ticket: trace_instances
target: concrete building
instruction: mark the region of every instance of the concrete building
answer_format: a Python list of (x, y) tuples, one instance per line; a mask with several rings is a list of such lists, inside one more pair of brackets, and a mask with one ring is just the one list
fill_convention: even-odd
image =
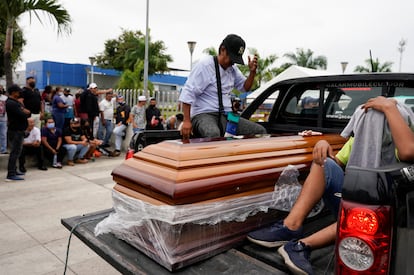
[[(99, 88), (115, 88), (121, 74), (119, 71), (111, 69), (105, 69), (95, 66), (84, 64), (74, 64), (57, 62), (41, 60), (42, 61), (27, 62), (26, 67), (25, 76), (22, 78), (21, 72), (19, 72), (19, 79), (24, 79), (29, 76), (34, 76), (37, 82), (37, 86), (41, 91), (46, 85), (59, 86), (67, 88), (76, 89), (86, 87), (88, 83), (93, 82), (97, 83)], [(154, 86), (154, 90), (159, 91), (179, 91), (186, 81), (187, 77), (168, 74), (157, 74), (149, 76), (149, 80)]]

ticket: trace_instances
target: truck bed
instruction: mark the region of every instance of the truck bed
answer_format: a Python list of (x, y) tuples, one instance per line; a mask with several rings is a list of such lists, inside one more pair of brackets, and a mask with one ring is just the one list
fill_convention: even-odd
[[(87, 214), (63, 219), (60, 221), (63, 225), (89, 247), (116, 269), (123, 274), (172, 274), (169, 271), (127, 243), (117, 238), (111, 234), (104, 234), (95, 238), (94, 229), (96, 225), (111, 213), (114, 209), (108, 209), (101, 211)], [(176, 274), (283, 274), (289, 274), (281, 258), (275, 249), (266, 249), (250, 243), (247, 241), (241, 245), (193, 265), (183, 268), (173, 273)], [(315, 274), (334, 274), (333, 257), (333, 251), (334, 245), (312, 251), (311, 260)], [(323, 211), (321, 214), (306, 221), (305, 228), (305, 234), (309, 234), (328, 224), (332, 223), (333, 218), (328, 211)]]

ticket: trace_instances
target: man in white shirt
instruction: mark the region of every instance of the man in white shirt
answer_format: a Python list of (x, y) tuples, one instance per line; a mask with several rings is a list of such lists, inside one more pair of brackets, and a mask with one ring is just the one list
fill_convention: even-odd
[(145, 113), (146, 106), (145, 108), (146, 102), (146, 97), (144, 96), (139, 96), (138, 99), (138, 103), (132, 107), (130, 115), (130, 121), (132, 122), (133, 130), (134, 135), (136, 132), (145, 130), (146, 122), (146, 111)]
[[(244, 65), (242, 56), (245, 49), (245, 43), (242, 38), (234, 34), (229, 34), (220, 45), (218, 56), (214, 57), (209, 56), (196, 64), (190, 74), (180, 94), (179, 100), (183, 105), (183, 110), (184, 118), (182, 126), (182, 134), (184, 139), (189, 138), (192, 130), (197, 137), (216, 137), (223, 136), (226, 128), (227, 119), (226, 115), (232, 111), (231, 96), (230, 92), (234, 89), (244, 92), (249, 91), (252, 86), (256, 74), (257, 64), (257, 56), (248, 59), (249, 75), (247, 78), (243, 75), (235, 64), (239, 64)], [(258, 124), (240, 117), (237, 130), (237, 135), (241, 135), (266, 134), (265, 128)], [(222, 92), (221, 100), (218, 95), (218, 90), (216, 72), (215, 59), (217, 60)], [(223, 109), (221, 111), (220, 102), (221, 101)]]
[[(98, 132), (98, 139), (103, 141), (102, 147), (110, 147), (109, 143), (113, 129), (113, 122), (115, 102), (116, 100), (114, 93), (110, 91), (105, 94), (105, 99), (102, 100), (99, 104), (100, 116), (100, 120)], [(105, 137), (104, 134), (104, 128), (105, 130)]]
[(46, 171), (48, 169), (44, 165), (43, 154), (41, 144), (41, 136), (40, 129), (35, 126), (35, 120), (32, 118), (28, 118), (28, 126), (25, 132), (25, 137), (23, 143), (23, 147), (21, 153), (19, 157), (19, 168), (20, 172), (24, 173), (27, 171), (25, 167), (25, 159), (26, 155), (36, 155), (37, 159), (37, 165), (39, 170)]

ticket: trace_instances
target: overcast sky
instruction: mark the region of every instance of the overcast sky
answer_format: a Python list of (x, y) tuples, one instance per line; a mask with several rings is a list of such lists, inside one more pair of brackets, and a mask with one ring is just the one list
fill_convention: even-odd
[[(330, 0), (291, 0), (287, 1), (275, 0), (257, 0), (253, 1), (241, 0), (149, 0), (149, 24), (152, 40), (163, 40), (167, 49), (166, 53), (171, 55), (174, 61), (168, 65), (173, 68), (190, 69), (190, 56), (187, 41), (192, 40), (197, 42), (193, 55), (193, 61), (202, 58), (204, 48), (217, 47), (228, 33), (236, 33), (246, 40), (247, 48), (255, 47), (263, 57), (275, 53), (279, 58), (275, 64), (279, 65), (285, 61), (283, 54), (294, 51), (298, 48), (310, 49), (314, 51), (314, 56), (323, 55), (328, 59), (328, 71), (342, 73), (340, 62), (348, 61), (346, 72), (352, 72), (357, 65), (365, 65), (364, 60), (368, 58), (370, 48), (374, 59), (378, 57), (381, 63), (388, 61), (393, 62), (393, 71), (398, 73), (400, 61), (399, 42), (403, 37), (407, 42), (402, 61), (402, 72), (414, 72), (414, 1), (410, 0)], [(18, 68), (25, 68), (24, 62), (43, 60), (89, 64), (89, 57), (103, 52), (105, 40), (117, 38), (124, 29), (145, 31), (146, 15), (146, 0), (59, 0), (69, 12), (73, 20), (71, 36), (58, 36), (55, 28), (45, 17), (43, 26), (33, 16), (31, 24), (28, 16), (22, 16), (19, 22), (24, 31), (27, 43), (23, 53), (23, 63)], [(247, 62), (247, 51), (244, 57)]]

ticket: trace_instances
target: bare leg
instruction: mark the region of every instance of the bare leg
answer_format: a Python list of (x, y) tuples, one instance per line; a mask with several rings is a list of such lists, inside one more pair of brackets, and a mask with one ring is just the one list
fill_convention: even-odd
[(334, 223), (322, 229), (307, 237), (300, 240), (301, 241), (312, 248), (312, 249), (316, 249), (321, 247), (325, 247), (325, 246), (334, 242), (336, 238), (337, 222)]
[(325, 189), (325, 177), (324, 168), (317, 164), (313, 163), (309, 174), (304, 183), (301, 191), (295, 203), (287, 217), (284, 220), (284, 225), (288, 227), (291, 230), (297, 230), (302, 224), (305, 219), (312, 209), (316, 204), (322, 197), (324, 193)]

